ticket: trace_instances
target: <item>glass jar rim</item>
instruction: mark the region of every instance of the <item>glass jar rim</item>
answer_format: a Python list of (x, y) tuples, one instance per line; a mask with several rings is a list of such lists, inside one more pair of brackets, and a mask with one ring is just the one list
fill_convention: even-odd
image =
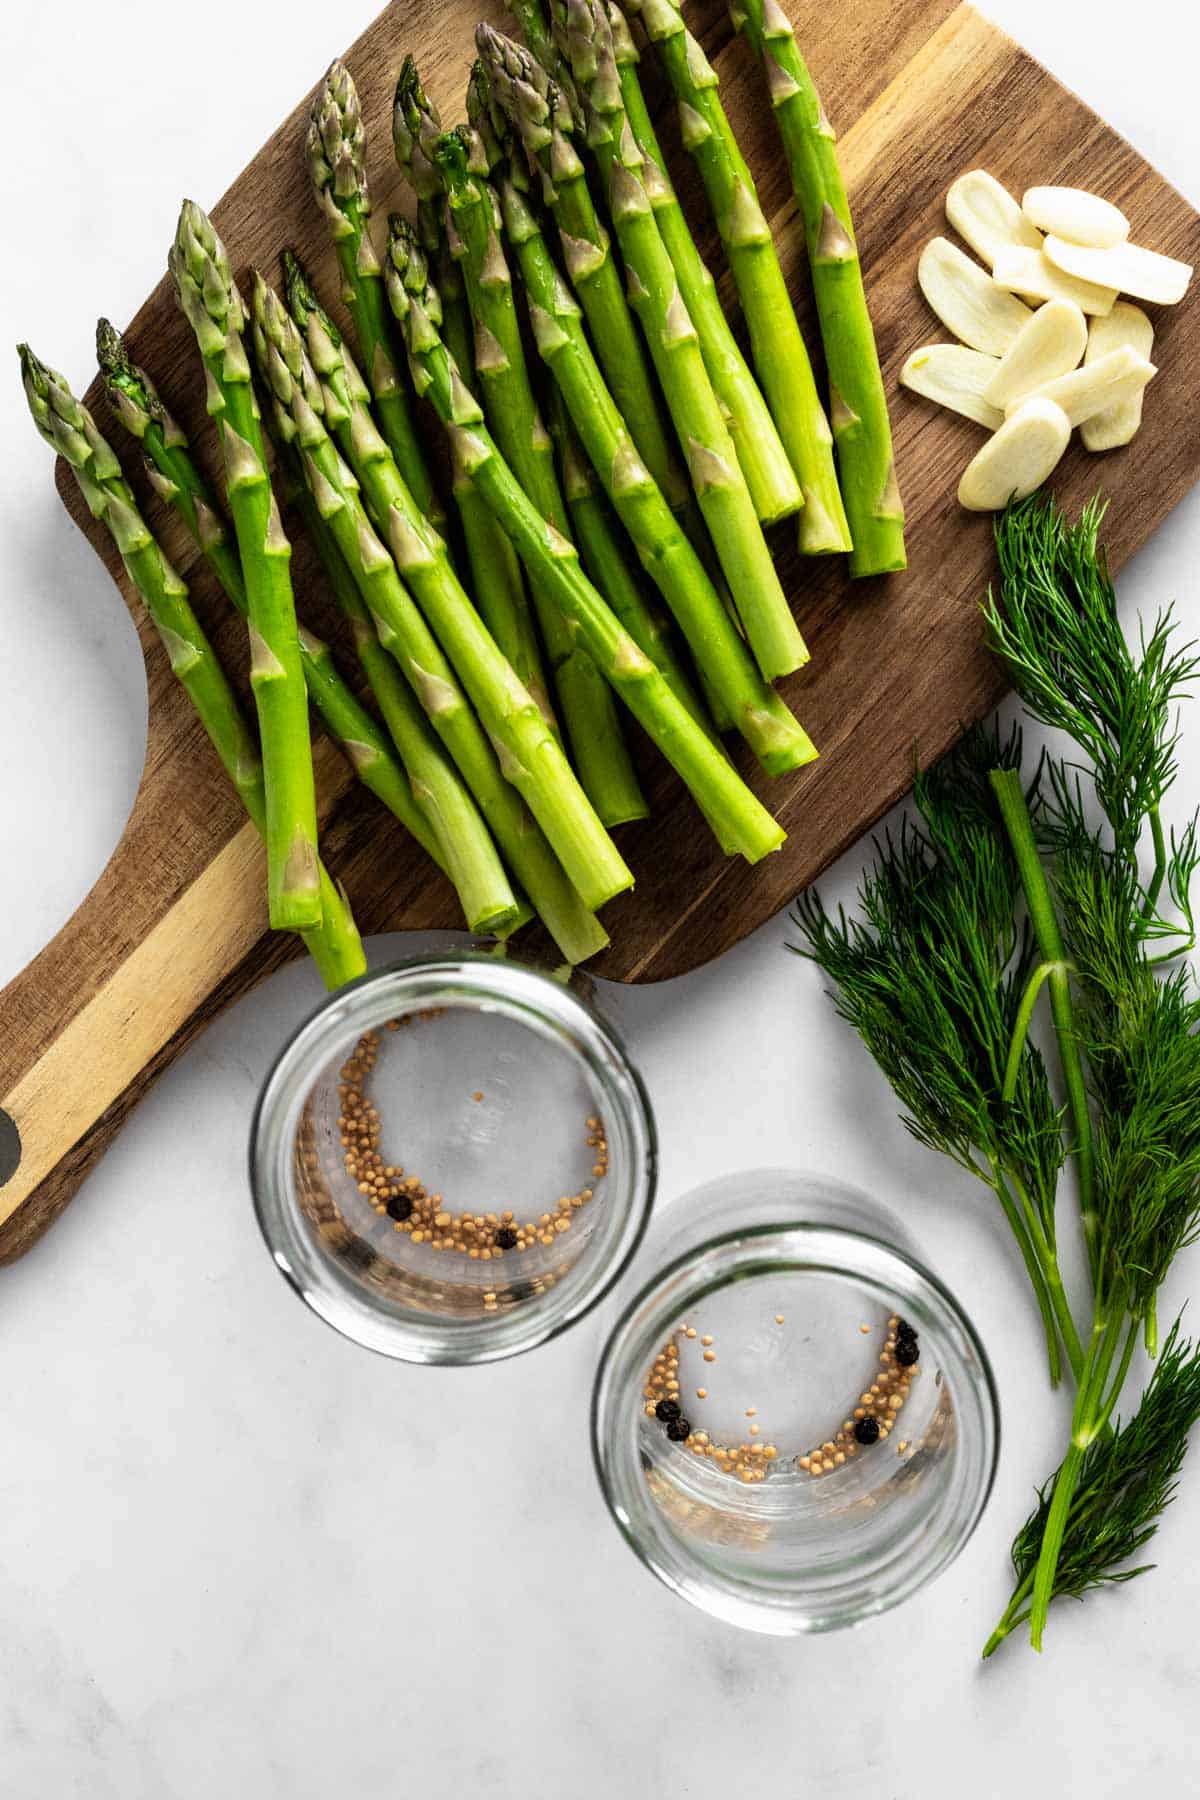
[[(343, 1336), (379, 1353), (405, 1362), (460, 1365), (492, 1362), (536, 1348), (579, 1321), (609, 1292), (634, 1256), (648, 1223), (657, 1181), (657, 1130), (649, 1095), (617, 1032), (587, 1002), (555, 977), (485, 951), (422, 952), (392, 962), (325, 997), (285, 1040), (261, 1086), (251, 1122), (249, 1160), (251, 1193), (260, 1230), (276, 1267), (308, 1307)], [(585, 1073), (605, 1111), (610, 1185), (594, 1242), (565, 1277), (530, 1302), (487, 1318), (447, 1319), (411, 1314), (385, 1298), (369, 1295), (318, 1246), (297, 1202), (293, 1157), (295, 1130), (308, 1095), (335, 1056), (387, 1020), (437, 1005), (476, 1005), (529, 1029), (571, 1055)]]
[[(590, 1433), (594, 1467), (605, 1504), (627, 1544), (643, 1564), (674, 1593), (726, 1623), (780, 1637), (852, 1626), (896, 1606), (941, 1574), (967, 1544), (990, 1498), (999, 1456), (1000, 1408), (994, 1375), (983, 1344), (960, 1304), (937, 1276), (907, 1250), (864, 1231), (799, 1220), (789, 1223), (748, 1224), (704, 1238), (653, 1274), (623, 1308), (603, 1347), (592, 1391)], [(701, 1300), (739, 1280), (778, 1271), (825, 1273), (852, 1280), (935, 1338), (954, 1401), (964, 1465), (938, 1529), (924, 1533), (920, 1554), (911, 1545), (867, 1571), (856, 1560), (839, 1587), (824, 1583), (807, 1597), (801, 1580), (759, 1582), (697, 1562), (666, 1523), (644, 1480), (636, 1447), (641, 1408), (626, 1404), (631, 1393), (640, 1397), (644, 1370), (675, 1323), (695, 1314)]]

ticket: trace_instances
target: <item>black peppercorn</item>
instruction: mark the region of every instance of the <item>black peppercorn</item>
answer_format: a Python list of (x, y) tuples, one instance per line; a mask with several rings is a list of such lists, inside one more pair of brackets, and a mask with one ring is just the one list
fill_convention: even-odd
[(918, 1335), (915, 1328), (902, 1319), (897, 1325), (895, 1335), (898, 1341), (910, 1340), (915, 1341)]
[(690, 1436), (691, 1432), (690, 1422), (685, 1418), (678, 1416), (667, 1423), (667, 1437), (674, 1442), (683, 1442)]
[(509, 1226), (502, 1226), (495, 1234), (495, 1245), (502, 1250), (507, 1250), (517, 1246), (517, 1232)]
[(906, 1338), (897, 1342), (894, 1353), (895, 1361), (902, 1367), (911, 1367), (919, 1361), (920, 1352), (918, 1342), (915, 1336), (910, 1339)]
[(663, 1399), (657, 1402), (655, 1409), (656, 1416), (661, 1422), (668, 1423), (678, 1419), (681, 1415), (681, 1408), (678, 1402), (670, 1399)]
[(880, 1435), (880, 1426), (878, 1420), (874, 1417), (869, 1415), (857, 1421), (854, 1427), (854, 1438), (860, 1445), (868, 1446), (878, 1442)]
[(414, 1207), (413, 1200), (405, 1194), (395, 1193), (388, 1198), (386, 1205), (387, 1215), (396, 1222), (403, 1222), (411, 1217)]

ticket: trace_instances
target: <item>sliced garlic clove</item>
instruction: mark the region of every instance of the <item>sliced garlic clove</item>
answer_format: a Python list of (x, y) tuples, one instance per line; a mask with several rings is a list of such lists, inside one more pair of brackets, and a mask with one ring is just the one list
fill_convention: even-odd
[(1011, 418), (987, 441), (963, 473), (957, 496), (962, 507), (974, 511), (995, 511), (1034, 492), (1053, 472), (1068, 444), (1072, 430), (1066, 415), (1059, 406), (1038, 397), (1026, 399)]
[[(1079, 426), (1100, 412), (1123, 403), (1142, 391), (1157, 372), (1154, 365), (1130, 346), (1122, 346), (1038, 388), (1036, 397), (1050, 401), (1065, 411), (1072, 427)], [(1019, 400), (1007, 413), (1012, 418), (1025, 402)]]
[[(1086, 314), (1102, 316), (1110, 312), (1117, 298), (1118, 289), (1073, 276), (1050, 262), (1046, 252), (1011, 247), (1001, 249), (993, 265), (993, 278), (1000, 287), (1035, 301), (1070, 300)], [(1087, 251), (1079, 254), (1095, 255), (1112, 253)]]
[(1023, 216), (1041, 231), (1081, 246), (1110, 247), (1128, 239), (1130, 227), (1126, 217), (1115, 205), (1087, 191), (1071, 187), (1043, 186), (1029, 189), (1022, 199)]
[(1002, 357), (1030, 316), (1029, 309), (997, 283), (981, 267), (944, 237), (937, 237), (925, 247), (918, 264), (918, 284), (933, 311), (952, 334), (974, 350)]
[(931, 344), (915, 351), (907, 360), (900, 373), (900, 382), (916, 393), (977, 423), (994, 432), (1003, 422), (1003, 412), (982, 397), (998, 365), (995, 358), (960, 344)]
[(985, 264), (991, 264), (998, 249), (1006, 244), (1041, 249), (1042, 235), (1025, 216), (1015, 198), (987, 170), (975, 169), (959, 177), (948, 190), (945, 205), (948, 221)]
[(1056, 237), (1047, 237), (1045, 248), (1047, 261), (1070, 278), (1098, 284), (1143, 301), (1166, 305), (1177, 304), (1187, 291), (1193, 272), (1192, 266), (1140, 246), (1124, 243), (1104, 249), (1084, 247)]
[(1076, 367), (1084, 355), (1088, 340), (1088, 327), (1084, 314), (1073, 302), (1053, 299), (1035, 311), (994, 372), (983, 398), (994, 407), (1008, 410), (1023, 397)]
[[(1084, 364), (1095, 363), (1114, 350), (1127, 347), (1148, 360), (1153, 349), (1154, 333), (1152, 322), (1138, 306), (1119, 300), (1108, 317), (1092, 320)], [(1141, 425), (1144, 389), (1140, 389), (1125, 401), (1109, 406), (1083, 423), (1079, 432), (1088, 451), (1099, 452), (1117, 448), (1130, 442)]]

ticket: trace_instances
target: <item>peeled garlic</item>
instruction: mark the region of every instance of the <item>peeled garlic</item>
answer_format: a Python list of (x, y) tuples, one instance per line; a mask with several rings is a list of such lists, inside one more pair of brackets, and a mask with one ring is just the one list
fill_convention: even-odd
[[(1065, 412), (1072, 427), (1079, 426), (1097, 414), (1140, 393), (1157, 372), (1154, 365), (1127, 344), (1043, 385), (1037, 391), (1037, 397), (1051, 401)], [(1019, 402), (1007, 412), (1010, 418), (1024, 402)]]
[(930, 306), (951, 333), (973, 349), (998, 357), (1004, 354), (1030, 316), (1029, 309), (995, 282), (986, 272), (947, 239), (938, 236), (925, 247), (918, 264), (918, 282)]
[[(1152, 323), (1141, 308), (1120, 300), (1106, 318), (1092, 320), (1084, 364), (1097, 362), (1114, 350), (1127, 346), (1148, 360), (1153, 347), (1154, 333)], [(1142, 416), (1144, 389), (1140, 389), (1126, 400), (1107, 407), (1083, 423), (1080, 429), (1082, 441), (1089, 451), (1098, 452), (1120, 447), (1130, 442), (1140, 426)]]
[(1125, 243), (1103, 249), (1084, 247), (1053, 236), (1046, 239), (1045, 256), (1054, 267), (1073, 279), (1097, 284), (1148, 302), (1169, 305), (1178, 303), (1186, 292), (1194, 270), (1190, 265), (1142, 247)]
[(1025, 218), (1041, 230), (1080, 246), (1107, 247), (1123, 242), (1129, 235), (1129, 221), (1115, 205), (1087, 191), (1069, 187), (1043, 186), (1028, 189), (1023, 198), (1022, 207)]
[(959, 344), (931, 344), (915, 351), (907, 360), (900, 372), (901, 383), (918, 394), (966, 417), (994, 432), (1003, 422), (1003, 412), (983, 398), (984, 391), (990, 382), (997, 367), (996, 359)]
[(957, 494), (961, 506), (972, 511), (995, 511), (1034, 492), (1051, 474), (1069, 443), (1071, 428), (1065, 412), (1052, 402), (1036, 397), (1025, 400), (1011, 418), (987, 441), (964, 472)]
[(1053, 299), (1035, 311), (994, 372), (983, 397), (995, 408), (1010, 408), (1023, 397), (1078, 366), (1087, 346), (1088, 330), (1086, 318), (1073, 302)]
[[(1060, 299), (1071, 300), (1086, 314), (1103, 316), (1109, 312), (1116, 301), (1118, 289), (1076, 277), (1050, 262), (1045, 252), (1007, 246), (999, 251), (993, 265), (993, 278), (1003, 288), (1037, 301)], [(1079, 251), (1080, 255), (1108, 255), (1114, 252)]]
[(948, 190), (945, 205), (948, 221), (982, 261), (990, 265), (1001, 246), (1014, 245), (1041, 249), (1042, 235), (1025, 216), (1014, 197), (987, 170), (975, 169), (959, 177)]

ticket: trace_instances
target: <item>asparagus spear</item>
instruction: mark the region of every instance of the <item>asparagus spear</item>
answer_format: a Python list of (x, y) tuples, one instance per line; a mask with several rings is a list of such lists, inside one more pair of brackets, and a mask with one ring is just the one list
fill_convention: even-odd
[[(141, 445), (149, 480), (161, 499), (177, 512), (212, 568), (231, 604), (245, 617), (247, 601), (240, 559), (230, 538), (216, 498), (191, 454), (185, 435), (164, 406), (148, 374), (132, 362), (121, 336), (106, 319), (97, 328), (97, 358), (115, 414)], [(328, 646), (301, 625), (298, 636), (308, 695), (364, 785), (378, 797), (445, 873), (450, 863), (437, 833), (415, 798), (409, 776), (377, 723), (341, 677)], [(423, 734), (422, 755), (442, 756), (395, 665), (376, 641), (380, 685), (363, 657), (368, 679), (391, 730), (393, 714), (398, 706), (405, 716), (405, 737), (415, 728)], [(301, 474), (281, 464), (294, 490), (286, 496), (299, 510), (343, 612), (348, 589), (357, 600), (348, 572), (312, 503)], [(469, 928), (480, 932), (511, 929), (518, 912), (511, 891), (505, 901), (498, 885), (496, 896), (481, 908), (469, 903), (460, 887)], [(393, 741), (400, 746), (400, 731), (392, 730)]]
[(536, 63), (543, 69), (562, 91), (577, 126), (583, 128), (584, 112), (569, 64), (555, 40), (543, 0), (507, 0), (508, 7)]
[[(576, 883), (608, 879), (627, 887), (632, 882), (612, 843), (601, 829), (560, 748), (528, 693), (519, 683), (477, 614), (439, 545), (429, 560), (403, 565), (412, 592), (447, 655), (463, 673), (463, 680), (493, 741), (506, 747), (511, 779), (544, 820), (552, 842), (579, 845), (576, 854), (593, 860), (581, 862)], [(293, 290), (299, 308), (295, 319), (269, 317), (277, 348), (296, 377), (302, 369), (318, 383), (324, 419), (364, 492), (367, 506), (393, 543), (405, 542), (410, 534), (428, 532), (384, 442), (373, 424), (365, 382), (329, 316), (304, 292)], [(528, 770), (538, 767), (537, 780), (529, 780)]]
[(624, 259), (634, 308), (638, 314), (691, 472), (693, 484), (747, 636), (763, 675), (770, 681), (801, 666), (808, 656), (773, 564), (718, 401), (705, 368), (696, 333), (641, 178), (643, 160), (624, 117), (611, 31), (599, 0), (554, 0), (553, 13), (588, 112), (588, 142), (606, 187), (610, 213)]
[[(274, 292), (257, 276), (253, 295), (254, 345), (282, 435), (300, 451), (308, 484), (349, 566), (385, 647), (394, 655), (482, 808), (506, 857), (565, 954), (591, 954), (600, 945), (586, 912), (633, 883), (627, 868), (596, 818), (532, 700), (500, 656), (450, 569), (441, 541), (419, 512), (364, 404), (356, 407), (352, 427), (362, 470), (372, 472), (373, 504), (402, 569), (473, 688), (487, 729), (473, 713), (457, 676), (403, 584), (393, 557), (373, 529), (359, 498), (358, 483), (333, 444), (323, 418), (327, 392), (314, 371), (297, 328)], [(517, 796), (519, 790), (560, 855), (562, 869)], [(391, 503), (378, 503), (386, 480)], [(310, 342), (317, 336), (314, 320), (309, 318)], [(563, 870), (579, 890), (573, 896)]]
[(319, 923), (321, 902), (318, 883), (316, 805), (306, 698), (290, 574), (291, 547), (284, 532), (268, 474), (259, 417), (243, 342), (244, 312), (223, 245), (207, 216), (193, 202), (185, 202), (168, 262), (181, 306), (194, 332), (206, 372), (209, 411), (216, 421), (224, 457), (227, 490), (246, 583), (252, 683), (262, 743), (267, 819), (269, 912), (272, 926), (296, 929)]
[[(749, 331), (754, 362), (776, 424), (802, 488), (806, 504), (800, 518), (800, 548), (804, 554), (828, 554), (852, 547), (833, 461), (833, 440), (768, 226), (760, 208), (753, 178), (742, 156), (717, 91), (718, 79), (698, 42), (686, 28), (677, 0), (621, 0), (623, 11), (640, 16), (678, 100), (683, 143), (698, 166), (736, 284)], [(571, 29), (579, 0), (567, 0)]]
[(810, 761), (816, 755), (810, 740), (782, 700), (764, 680), (727, 613), (700, 560), (638, 453), (589, 347), (578, 307), (555, 265), (533, 209), (511, 178), (502, 192), (509, 239), (514, 246), (526, 288), (535, 342), (561, 391), (584, 447), (642, 561), (687, 637), (697, 662), (752, 749), (769, 772), (780, 773)]
[[(449, 247), (462, 272), (475, 328), (476, 372), (488, 419), (514, 472), (546, 521), (562, 536), (570, 534), (567, 513), (554, 470), (553, 451), (532, 392), (508, 267), (502, 246), (499, 206), (492, 188), (481, 180), (466, 181), (466, 136), (452, 133), (439, 137), (433, 155), (447, 190)], [(540, 572), (528, 570), (542, 639), (547, 649), (558, 706), (583, 783), (602, 820), (609, 826), (646, 816), (647, 808), (624, 742), (613, 696), (578, 640), (577, 629), (557, 608)]]
[(713, 276), (698, 249), (671, 182), (643, 92), (638, 70), (639, 56), (624, 15), (611, 3), (608, 8), (623, 102), (630, 128), (644, 159), (643, 182), (700, 343), (700, 347), (713, 387), (725, 410), (730, 433), (760, 520), (768, 524), (799, 511), (804, 503), (798, 480), (760, 389), (739, 346), (720, 301)]
[(676, 648), (670, 620), (648, 600), (624, 553), (619, 530), (594, 470), (579, 439), (559, 387), (550, 382), (545, 399), (545, 417), (557, 452), (561, 483), (586, 573), (639, 647), (660, 670), (677, 697), (697, 721), (711, 732), (712, 728)]
[(381, 269), (371, 236), (371, 203), (365, 165), (365, 135), (357, 89), (345, 64), (333, 62), (313, 103), (306, 141), (308, 169), (317, 200), (328, 222), (344, 284), (343, 294), (371, 386), (381, 430), (410, 489), (426, 517), (439, 529), (444, 523), (443, 510), (430, 473), (411, 401), (392, 351), (389, 317), (382, 287)]
[(532, 167), (541, 169), (543, 198), (558, 222), (562, 252), (608, 384), (642, 459), (674, 509), (685, 505), (689, 486), (675, 454), (648, 358), (625, 298), (622, 279), (605, 230), (596, 215), (583, 168), (570, 140), (573, 124), (566, 98), (526, 50), (481, 21), (476, 31), (476, 45), (486, 67), (489, 96), (518, 134)]
[(850, 574), (865, 577), (906, 567), (903, 509), (896, 481), (888, 407), (863, 284), (861, 265), (832, 129), (789, 22), (778, 0), (730, 0), (730, 16), (763, 61), (772, 103), (804, 227), (830, 385), (832, 422), (844, 500), (853, 541)]
[[(413, 58), (406, 56), (394, 96), (393, 141), (396, 158), (416, 196), (418, 235), (436, 271), (443, 301), (446, 334), (466, 378), (473, 383), (475, 375), (470, 315), (460, 274), (446, 246), (442, 181), (432, 162), (429, 147), (441, 130), (439, 115), (424, 91)], [(534, 697), (552, 729), (558, 729), (549, 700), (540, 647), (518, 558), (470, 482), (460, 475), (455, 478), (454, 497), (461, 522), (477, 605), (499, 648)]]
[(673, 692), (668, 682), (620, 624), (579, 567), (577, 551), (537, 511), (499, 451), (484, 421), (482, 410), (466, 387), (439, 334), (440, 303), (428, 277), (426, 260), (407, 221), (393, 215), (386, 274), (389, 299), (405, 333), (415, 383), (446, 425), (455, 455), (467, 468), (528, 568), (537, 568), (564, 612), (577, 623), (582, 638), (596, 662), (712, 819), (720, 822), (721, 835), (751, 862), (780, 847), (784, 834)]
[[(24, 389), (34, 422), (46, 443), (69, 463), (90, 512), (109, 529), (130, 578), (147, 607), (175, 675), (187, 693), (249, 816), (265, 839), (267, 829), (267, 807), (261, 758), (252, 730), (242, 716), (230, 685), (190, 606), (187, 590), (143, 520), (115, 453), (99, 431), (89, 411), (74, 397), (63, 376), (45, 366), (24, 343), (19, 349)], [(318, 860), (317, 875), (322, 910), (321, 923), (300, 932), (328, 988), (336, 988), (366, 972), (366, 961), (347, 898)]]

